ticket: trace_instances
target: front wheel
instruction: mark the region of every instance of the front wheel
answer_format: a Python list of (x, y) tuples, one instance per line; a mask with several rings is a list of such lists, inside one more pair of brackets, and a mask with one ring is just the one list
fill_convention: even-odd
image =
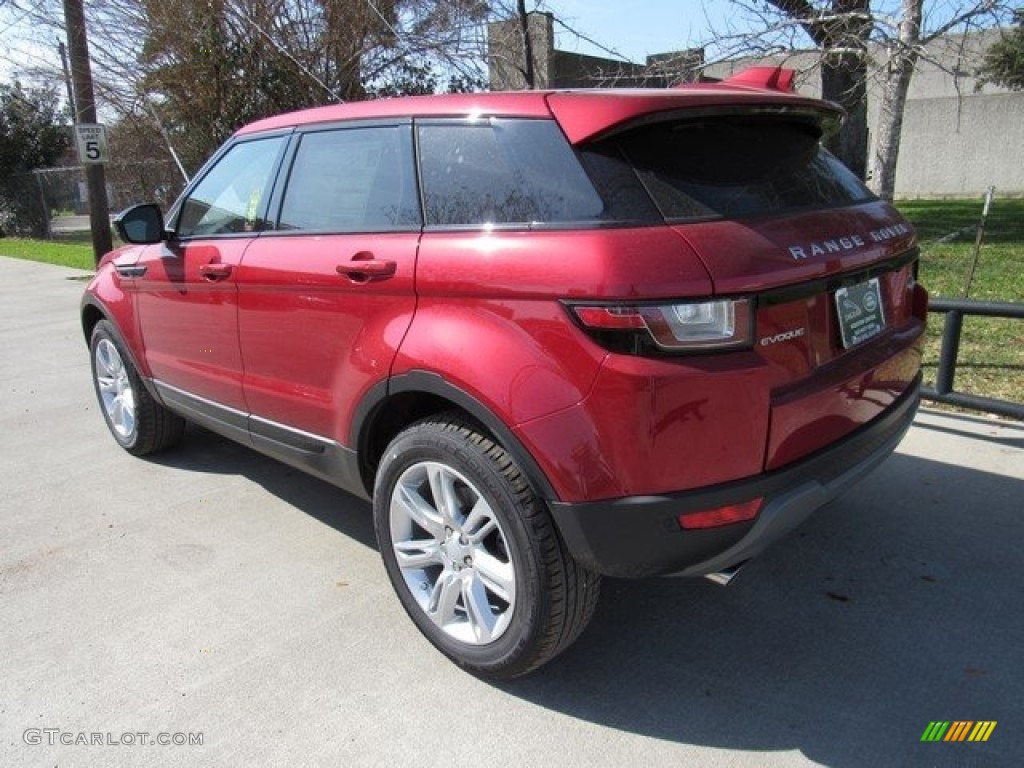
[(425, 419), (399, 434), (388, 448), (377, 473), (374, 501), (376, 535), (388, 575), (404, 607), (423, 634), (448, 657), (474, 674), (506, 679), (531, 672), (575, 641), (594, 613), (601, 579), (575, 562), (567, 552), (542, 501), (536, 497), (522, 472), (504, 449), (472, 423), (456, 414)]
[(150, 454), (171, 446), (180, 441), (184, 428), (184, 420), (155, 401), (145, 388), (129, 357), (124, 350), (109, 321), (101, 319), (93, 329), (90, 346), (93, 380), (97, 398), (107, 425), (113, 437), (126, 450), (136, 456)]

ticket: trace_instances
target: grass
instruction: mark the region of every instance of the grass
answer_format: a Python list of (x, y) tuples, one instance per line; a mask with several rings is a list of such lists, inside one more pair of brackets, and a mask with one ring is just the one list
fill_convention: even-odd
[[(975, 251), (975, 228), (981, 216), (983, 201), (979, 200), (937, 200), (900, 202), (897, 207), (916, 225), (921, 242), (921, 260), (920, 279), (933, 296), (954, 297), (962, 296)], [(967, 317), (964, 322), (956, 381), (956, 390), (1024, 403), (1024, 321)], [(1024, 199), (995, 199), (992, 205), (970, 294), (971, 298), (999, 301), (1024, 302)], [(46, 241), (12, 238), (0, 239), (0, 255), (33, 260), (90, 270), (95, 266), (88, 233), (79, 233), (59, 240)], [(931, 314), (925, 360), (925, 379), (934, 383), (943, 320), (940, 314)], [(961, 233), (946, 242), (937, 241), (953, 232)]]
[[(974, 257), (976, 227), (982, 214), (983, 200), (909, 201), (898, 203), (897, 207), (918, 229), (921, 245), (920, 279), (932, 296), (962, 297)], [(1024, 321), (1008, 319), (965, 317), (955, 382), (956, 391), (1019, 402), (1024, 402)], [(1024, 303), (1024, 199), (997, 200), (992, 205), (969, 296), (973, 299)], [(925, 358), (925, 379), (934, 384), (943, 322), (943, 316), (933, 312), (930, 317)], [(953, 231), (963, 233), (947, 242), (937, 241)]]
[(89, 233), (85, 232), (56, 240), (40, 240), (21, 238), (0, 238), (0, 255), (92, 271), (96, 267)]

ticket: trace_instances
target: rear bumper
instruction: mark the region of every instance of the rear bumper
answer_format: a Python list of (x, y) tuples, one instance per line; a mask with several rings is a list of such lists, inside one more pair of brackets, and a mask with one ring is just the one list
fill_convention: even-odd
[[(920, 375), (886, 412), (846, 437), (808, 457), (771, 472), (696, 491), (578, 503), (550, 502), (551, 510), (563, 538), (574, 557), (589, 569), (611, 577), (636, 577), (669, 574), (696, 576), (717, 572), (751, 558), (795, 528), (811, 514), (863, 478), (894, 451), (913, 420), (919, 403)], [(680, 514), (740, 503), (760, 496), (766, 500), (755, 521), (699, 530), (681, 530), (677, 520)]]

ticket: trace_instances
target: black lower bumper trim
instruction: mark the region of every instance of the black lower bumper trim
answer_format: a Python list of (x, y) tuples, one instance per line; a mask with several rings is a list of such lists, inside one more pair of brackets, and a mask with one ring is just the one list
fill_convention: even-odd
[[(919, 402), (920, 376), (886, 412), (837, 443), (784, 468), (742, 480), (698, 490), (664, 495), (631, 497), (595, 502), (575, 503), (551, 502), (551, 510), (562, 536), (574, 557), (589, 569), (608, 576), (633, 577), (669, 574), (692, 576), (713, 573), (749, 559), (793, 529), (815, 511), (867, 475), (894, 451), (914, 419)], [(700, 530), (681, 530), (676, 519), (681, 513), (713, 509), (759, 497), (766, 499), (756, 521)]]

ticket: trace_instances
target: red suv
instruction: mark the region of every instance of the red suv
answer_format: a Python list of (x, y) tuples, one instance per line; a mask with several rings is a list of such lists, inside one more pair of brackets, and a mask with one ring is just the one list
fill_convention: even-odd
[(841, 116), (835, 106), (773, 88), (778, 76), (664, 90), (491, 93), (396, 99), (325, 107), (267, 119), (240, 129), (198, 174), (165, 218), (154, 205), (135, 206), (116, 224), (126, 246), (105, 256), (83, 299), (82, 319), (102, 411), (116, 441), (139, 456), (174, 445), (190, 420), (371, 500), (385, 570), (410, 617), (438, 649), (475, 674), (506, 678), (531, 671), (575, 641), (594, 611), (601, 576), (710, 575), (721, 581), (892, 453), (915, 414), (927, 295), (915, 280), (918, 253), (912, 228), (891, 206), (877, 199), (820, 145)]

